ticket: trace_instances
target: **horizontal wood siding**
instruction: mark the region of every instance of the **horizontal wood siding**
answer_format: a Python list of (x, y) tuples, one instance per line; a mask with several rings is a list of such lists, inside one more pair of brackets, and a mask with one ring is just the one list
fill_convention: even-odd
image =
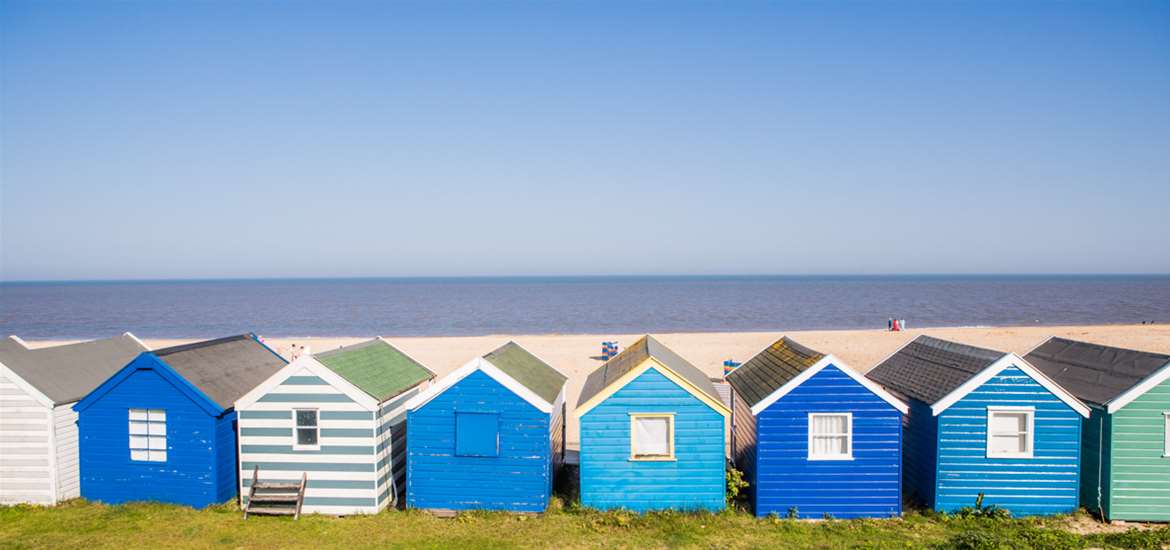
[(1111, 471), (1109, 519), (1170, 522), (1170, 458), (1165, 457), (1164, 412), (1170, 412), (1170, 381), (1164, 381), (1115, 413), (1112, 418), (1111, 449)]
[(56, 454), (57, 500), (61, 501), (80, 497), (79, 453), (78, 446), (77, 414), (72, 408), (75, 402), (56, 406), (53, 410)]
[[(938, 417), (939, 447), (936, 510), (951, 511), (975, 504), (979, 493), (984, 493), (984, 505), (1000, 505), (1017, 516), (1046, 515), (1072, 512), (1078, 508), (1081, 416), (1017, 367), (1009, 367), (947, 409)], [(987, 406), (1035, 406), (1034, 458), (1022, 459), (990, 458), (986, 456)]]
[[(755, 511), (758, 516), (773, 514), (786, 515), (795, 509), (799, 518), (821, 518), (827, 515), (837, 518), (888, 517), (901, 515), (901, 412), (831, 364), (757, 415), (757, 489), (755, 495)], [(852, 460), (808, 460), (808, 414), (817, 413), (852, 413)]]
[[(719, 510), (725, 508), (725, 418), (654, 369), (649, 369), (584, 415), (580, 421), (581, 443), (580, 467), (582, 504), (599, 509), (623, 508), (638, 511), (669, 509), (692, 510)], [(675, 413), (675, 461), (635, 461), (630, 459), (630, 416), (632, 412)]]
[(733, 417), (731, 423), (731, 457), (733, 466), (742, 472), (745, 480), (749, 485), (743, 492), (748, 497), (750, 502), (755, 502), (755, 494), (758, 481), (756, 477), (756, 419), (746, 401), (736, 392), (732, 391), (732, 403)]
[[(526, 512), (542, 512), (547, 508), (552, 472), (550, 425), (550, 415), (540, 411), (481, 371), (476, 371), (439, 394), (423, 406), (407, 414), (407, 505), (412, 508), (464, 510), (471, 509), (487, 509)], [(455, 415), (456, 411), (499, 414), (499, 457), (455, 456)]]
[(1080, 499), (1080, 504), (1091, 513), (1101, 515), (1107, 503), (1107, 473), (1103, 452), (1108, 449), (1105, 424), (1109, 416), (1103, 409), (1092, 408), (1090, 418), (1082, 420), (1082, 429), (1081, 478)]
[[(219, 503), (215, 465), (218, 443), (215, 419), (153, 370), (139, 368), (81, 413), (78, 419), (80, 451), (81, 494), (87, 499), (113, 504), (134, 501), (158, 501), (201, 507)], [(167, 460), (163, 462), (130, 461), (128, 412), (130, 408), (161, 409), (166, 411)]]
[(935, 502), (938, 443), (937, 431), (938, 423), (928, 404), (915, 400), (909, 400), (909, 413), (903, 418), (903, 466), (902, 470), (904, 494), (912, 501), (933, 509)]
[[(388, 440), (381, 434), (375, 412), (361, 407), (338, 389), (306, 370), (294, 374), (253, 404), (239, 411), (238, 423), (240, 436), (239, 473), (241, 501), (245, 503), (255, 467), (259, 465), (259, 478), (262, 482), (299, 483), (304, 474), (308, 479), (302, 512), (336, 515), (378, 513), (385, 505), (379, 502), (379, 461), (388, 454), (387, 449), (378, 450), (379, 442)], [(320, 450), (295, 450), (293, 408), (318, 409)], [(305, 396), (321, 396), (317, 401)], [(384, 465), (382, 472), (390, 468)]]
[(30, 503), (41, 504), (53, 504), (56, 500), (52, 479), (55, 474), (52, 455), (55, 451), (52, 447), (51, 436), (53, 425), (52, 411), (18, 386), (10, 379), (0, 376), (0, 504)]

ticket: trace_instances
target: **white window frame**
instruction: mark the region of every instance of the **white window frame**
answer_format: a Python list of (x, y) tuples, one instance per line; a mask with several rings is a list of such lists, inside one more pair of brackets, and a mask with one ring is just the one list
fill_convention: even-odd
[[(985, 458), (1034, 459), (1035, 445), (1035, 407), (1029, 406), (988, 406), (987, 411), (985, 440), (986, 448)], [(992, 417), (998, 413), (1011, 414), (1026, 414), (1026, 452), (996, 452), (992, 450)]]
[(1163, 412), (1164, 428), (1164, 451), (1163, 458), (1170, 458), (1170, 411)]
[[(294, 451), (313, 451), (320, 450), (321, 444), (320, 424), (321, 420), (320, 415), (320, 410), (316, 408), (296, 408), (292, 410), (292, 447)], [(299, 439), (298, 435), (300, 430), (314, 428), (316, 432), (316, 444), (309, 445), (299, 444)], [(315, 416), (315, 426), (299, 426), (297, 422), (297, 416), (299, 412), (313, 412)]]
[[(165, 409), (128, 408), (128, 449), (131, 462), (142, 463), (154, 462), (161, 463), (167, 461), (167, 450), (168, 444), (166, 430), (167, 419)], [(156, 443), (161, 438), (161, 448)]]
[[(661, 461), (675, 461), (675, 439), (676, 435), (675, 428), (675, 413), (629, 413), (630, 421), (630, 461), (646, 461), (650, 462)], [(644, 418), (663, 418), (667, 419), (668, 439), (668, 455), (637, 455), (637, 449), (636, 426), (637, 420)]]
[[(807, 416), (807, 460), (812, 461), (842, 461), (853, 460), (854, 441), (853, 434), (853, 418), (851, 412), (821, 412), (813, 413), (809, 412)], [(841, 437), (846, 436), (847, 453), (841, 454), (818, 454), (814, 452), (814, 437)], [(814, 419), (820, 417), (846, 417), (846, 434), (822, 434), (814, 435)]]

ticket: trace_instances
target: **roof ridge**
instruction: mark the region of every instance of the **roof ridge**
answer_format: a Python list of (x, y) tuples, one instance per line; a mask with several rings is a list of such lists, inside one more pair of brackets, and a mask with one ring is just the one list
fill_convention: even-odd
[(221, 344), (233, 341), (256, 338), (255, 333), (245, 333), (242, 334), (179, 345), (153, 350), (152, 353), (157, 356), (164, 356), (172, 354)]
[(314, 357), (332, 356), (341, 353), (358, 349), (363, 349), (379, 342), (382, 342), (391, 347), (389, 343), (379, 338), (376, 337), (368, 340), (365, 340), (323, 351), (311, 354)]

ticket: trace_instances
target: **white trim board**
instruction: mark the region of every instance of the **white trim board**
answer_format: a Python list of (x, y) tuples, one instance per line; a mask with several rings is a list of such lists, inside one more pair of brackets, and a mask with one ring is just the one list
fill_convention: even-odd
[(416, 410), (465, 378), (477, 371), (481, 371), (544, 413), (549, 414), (553, 411), (553, 404), (546, 401), (531, 390), (482, 357), (477, 357), (441, 379), (426, 390), (413, 397), (406, 403), (405, 408), (411, 411)]
[(904, 414), (908, 414), (909, 408), (907, 404), (894, 396), (878, 384), (857, 372), (834, 356), (830, 354), (825, 356), (815, 364), (787, 382), (750, 408), (753, 416), (757, 416), (767, 408), (828, 366), (833, 365), (852, 379)]
[(1090, 414), (1090, 409), (1078, 399), (1019, 356), (1013, 353), (1008, 353), (968, 380), (938, 401), (931, 405), (932, 415), (937, 416), (998, 374), (1009, 367), (1014, 366), (1018, 368), (1083, 417), (1088, 418)]
[(318, 361), (311, 355), (305, 354), (283, 367), (263, 382), (236, 401), (234, 405), (237, 411), (249, 408), (264, 396), (270, 393), (278, 386), (290, 377), (302, 372), (306, 372), (319, 377), (364, 408), (376, 412), (379, 408), (380, 403), (374, 398), (351, 383)]
[(1148, 376), (1140, 382), (1106, 404), (1106, 409), (1109, 414), (1113, 414), (1150, 390), (1164, 382), (1170, 379), (1170, 363), (1169, 363)]
[(14, 384), (29, 394), (37, 403), (50, 409), (54, 408), (56, 405), (48, 396), (29, 383), (22, 377), (2, 363), (0, 363), (0, 373)]

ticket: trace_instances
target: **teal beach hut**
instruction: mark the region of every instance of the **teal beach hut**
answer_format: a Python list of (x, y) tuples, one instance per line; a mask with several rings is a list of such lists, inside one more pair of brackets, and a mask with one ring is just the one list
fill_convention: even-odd
[(580, 488), (582, 505), (600, 509), (622, 508), (638, 511), (669, 509), (690, 510), (718, 510), (725, 507), (725, 424), (731, 414), (712, 383), (700, 370), (650, 336), (645, 336), (589, 375), (582, 390), (576, 411), (580, 428)]

